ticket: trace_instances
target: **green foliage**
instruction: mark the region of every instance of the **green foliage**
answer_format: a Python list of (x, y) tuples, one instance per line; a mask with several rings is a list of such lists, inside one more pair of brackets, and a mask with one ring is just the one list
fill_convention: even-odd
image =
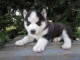
[[(0, 0), (0, 33), (1, 31), (0, 36), (1, 34), (0, 39), (1, 43), (0, 41), (0, 46), (1, 46), (5, 43), (2, 43), (2, 41), (4, 42), (17, 36), (17, 35), (26, 34), (25, 30), (23, 26), (23, 22), (22, 17), (23, 19), (22, 15), (22, 11), (25, 7), (27, 10), (27, 11), (31, 9), (37, 9), (41, 11), (43, 8), (46, 8), (48, 13), (48, 18), (56, 22), (61, 22), (67, 25), (70, 25), (71, 29), (72, 27), (73, 32), (77, 33), (77, 34), (79, 33), (75, 31), (77, 31), (76, 28), (76, 27), (80, 26), (80, 1), (78, 0)], [(15, 12), (18, 8), (21, 13), (21, 16), (16, 16)], [(16, 29), (12, 29), (9, 27), (11, 26), (15, 26)], [(7, 27), (10, 28), (9, 30), (6, 30)], [(11, 10), (12, 8), (12, 12)], [(79, 34), (78, 36), (80, 36)]]
[(75, 36), (79, 36), (80, 38), (80, 29), (78, 29), (75, 33), (74, 31)]
[(9, 39), (9, 38), (8, 34), (1, 32), (0, 33), (0, 49)]

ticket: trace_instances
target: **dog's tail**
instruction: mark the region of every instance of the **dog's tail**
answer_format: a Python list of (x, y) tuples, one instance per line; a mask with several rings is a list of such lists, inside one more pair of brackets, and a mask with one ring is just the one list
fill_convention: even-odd
[(80, 37), (79, 39), (77, 36), (75, 40), (80, 41)]
[(75, 36), (74, 35), (73, 40), (80, 41), (80, 38)]

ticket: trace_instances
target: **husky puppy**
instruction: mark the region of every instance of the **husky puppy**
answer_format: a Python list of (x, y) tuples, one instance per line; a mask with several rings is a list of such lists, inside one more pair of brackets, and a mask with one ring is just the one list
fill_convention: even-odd
[(73, 36), (71, 30), (71, 29), (60, 23), (56, 23), (47, 21), (46, 16), (47, 18), (47, 14), (45, 9), (44, 8), (42, 12), (40, 12), (36, 10), (31, 10), (28, 12), (27, 13), (26, 9), (23, 10), (24, 22), (24, 24), (26, 31), (27, 29), (28, 35), (24, 37), (24, 38), (20, 40), (15, 42), (15, 45), (21, 46), (34, 41), (35, 40), (37, 40), (37, 42), (35, 46), (33, 47), (33, 51), (37, 52), (41, 52), (44, 51), (45, 48), (51, 39), (52, 40), (55, 42), (59, 41), (63, 39), (64, 42), (62, 46), (63, 49), (70, 49), (72, 44), (71, 45), (71, 40), (73, 40)]

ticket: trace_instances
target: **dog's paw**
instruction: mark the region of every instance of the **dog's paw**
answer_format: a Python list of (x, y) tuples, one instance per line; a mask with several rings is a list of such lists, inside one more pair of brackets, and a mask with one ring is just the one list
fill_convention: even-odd
[(15, 45), (20, 46), (24, 45), (24, 41), (20, 40), (18, 41), (17, 42), (16, 40)]
[(65, 49), (70, 49), (71, 48), (71, 44), (66, 44), (66, 43), (62, 45), (62, 48)]
[(33, 51), (37, 52), (41, 52), (44, 51), (45, 46), (44, 48), (44, 46), (36, 45), (33, 47)]

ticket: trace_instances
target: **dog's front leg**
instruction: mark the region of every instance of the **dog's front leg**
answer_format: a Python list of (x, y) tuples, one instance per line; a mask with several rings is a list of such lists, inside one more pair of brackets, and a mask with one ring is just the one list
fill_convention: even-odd
[(20, 40), (15, 42), (15, 45), (21, 46), (34, 41), (34, 38), (33, 38), (29, 36), (25, 36), (24, 38)]
[(45, 38), (40, 38), (37, 42), (37, 44), (33, 47), (33, 51), (37, 52), (41, 52), (44, 51), (44, 50), (48, 43), (48, 40)]

